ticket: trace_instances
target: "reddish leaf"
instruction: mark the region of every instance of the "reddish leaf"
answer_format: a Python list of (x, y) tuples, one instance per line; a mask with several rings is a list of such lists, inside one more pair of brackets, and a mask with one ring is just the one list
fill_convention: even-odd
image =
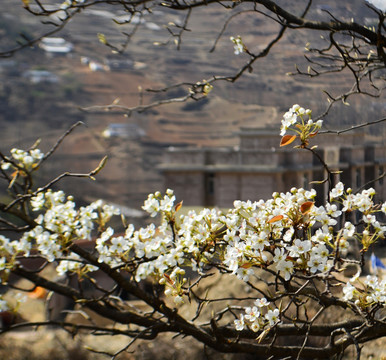
[(183, 202), (182, 200), (181, 202), (177, 203), (175, 207), (175, 212), (178, 212), (182, 206)]
[(286, 135), (284, 136), (283, 136), (280, 143), (280, 147), (285, 146), (290, 144), (295, 140), (297, 136), (295, 135)]
[(276, 216), (275, 216), (268, 221), (269, 224), (282, 220), (284, 217), (283, 215), (278, 215)]
[(247, 269), (251, 267), (252, 265), (249, 263), (245, 263), (240, 266), (240, 267), (244, 269)]
[(310, 138), (314, 137), (319, 133), (317, 132), (312, 132), (314, 133), (310, 133), (309, 136)]
[(37, 286), (33, 291), (29, 293), (29, 297), (33, 299), (44, 299), (46, 297), (47, 293), (46, 289), (45, 289), (41, 287)]
[(166, 279), (171, 285), (174, 285), (174, 282), (168, 274), (164, 273), (163, 275)]
[(308, 213), (310, 211), (314, 204), (314, 202), (310, 201), (303, 203), (300, 208), (301, 213), (304, 215)]

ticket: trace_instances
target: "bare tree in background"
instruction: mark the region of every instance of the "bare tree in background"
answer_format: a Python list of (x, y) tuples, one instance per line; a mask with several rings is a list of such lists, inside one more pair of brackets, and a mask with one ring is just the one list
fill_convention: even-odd
[[(292, 2), (263, 0), (259, 1), (134, 1), (119, 0), (113, 1), (102, 0), (94, 1), (65, 1), (61, 4), (49, 5), (37, 0), (22, 0), (26, 10), (46, 23), (49, 30), (33, 39), (24, 38), (18, 46), (7, 51), (3, 51), (2, 56), (10, 56), (17, 51), (38, 43), (42, 37), (52, 35), (63, 29), (70, 20), (91, 9), (101, 9), (122, 10), (128, 14), (123, 20), (111, 19), (123, 27), (121, 43), (112, 43), (103, 33), (103, 28), (98, 35), (100, 41), (110, 47), (114, 52), (123, 53), (137, 31), (141, 30), (141, 18), (149, 19), (158, 11), (173, 11), (183, 14), (184, 18), (180, 23), (166, 23), (165, 26), (170, 35), (170, 40), (164, 43), (174, 42), (178, 50), (182, 46), (185, 33), (190, 30), (189, 23), (199, 8), (217, 7), (220, 15), (224, 14), (228, 17), (221, 26), (213, 29), (213, 48), (209, 51), (215, 51), (218, 41), (222, 38), (233, 21), (245, 13), (252, 13), (260, 20), (277, 23), (279, 27), (276, 34), (267, 38), (266, 43), (256, 51), (254, 41), (244, 42), (241, 33), (231, 38), (234, 43), (236, 54), (242, 53), (247, 54), (247, 61), (234, 73), (225, 75), (220, 71), (209, 78), (192, 83), (172, 84), (171, 89), (190, 87), (186, 94), (177, 98), (172, 96), (160, 101), (131, 107), (112, 103), (104, 107), (111, 109), (117, 109), (129, 112), (134, 111), (142, 111), (155, 106), (192, 99), (199, 100), (207, 95), (216, 82), (235, 82), (246, 73), (251, 72), (260, 58), (268, 57), (273, 47), (279, 47), (285, 33), (303, 30), (320, 33), (324, 40), (324, 44), (316, 47), (309, 46), (305, 55), (309, 65), (305, 69), (299, 68), (294, 72), (311, 78), (329, 74), (348, 72), (352, 77), (352, 86), (341, 94), (333, 94), (326, 91), (329, 103), (324, 113), (319, 116), (324, 116), (335, 102), (346, 101), (353, 94), (363, 94), (373, 97), (379, 97), (385, 85), (384, 81), (386, 60), (385, 47), (386, 46), (384, 5), (378, 5), (381, 9), (369, 2), (363, 2), (362, 7), (357, 9), (358, 13), (368, 8), (372, 17), (370, 25), (335, 14), (333, 9), (325, 5), (321, 5), (312, 0)], [(157, 90), (163, 93), (171, 88)], [(244, 34), (248, 34), (248, 26)]]

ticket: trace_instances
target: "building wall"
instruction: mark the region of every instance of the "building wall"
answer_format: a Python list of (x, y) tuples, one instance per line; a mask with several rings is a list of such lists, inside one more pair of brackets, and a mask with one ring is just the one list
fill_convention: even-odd
[[(240, 146), (236, 148), (209, 148), (173, 149), (166, 156), (165, 161), (160, 168), (164, 172), (166, 186), (174, 189), (178, 199), (183, 199), (185, 204), (192, 205), (228, 207), (233, 205), (234, 200), (252, 200), (267, 199), (271, 197), (273, 192), (287, 192), (293, 187), (301, 187), (307, 189), (315, 188), (318, 193), (317, 201), (321, 204), (325, 202), (329, 190), (327, 181), (319, 185), (310, 185), (311, 181), (323, 181), (328, 177), (322, 162), (309, 151), (302, 149), (295, 149), (291, 146), (279, 147), (280, 137), (275, 133), (265, 130), (253, 130), (243, 129), (240, 134)], [(341, 181), (355, 191), (377, 177), (386, 170), (386, 146), (382, 144), (366, 143), (364, 134), (351, 133), (346, 135), (334, 136), (320, 136), (316, 151), (331, 170), (342, 170), (342, 173), (332, 175), (330, 181), (334, 184)], [(378, 194), (376, 201), (386, 201), (386, 179), (368, 185), (374, 187)]]
[(202, 206), (205, 202), (205, 189), (204, 174), (200, 172), (168, 172), (165, 176), (165, 183), (167, 188), (173, 189), (177, 199), (179, 201), (183, 200), (185, 204), (193, 206)]
[(241, 164), (248, 165), (266, 165), (275, 166), (273, 165), (279, 166), (280, 164), (280, 159), (282, 154), (276, 151), (266, 151), (258, 152), (250, 150), (242, 150), (240, 152)]
[(273, 192), (278, 190), (278, 176), (275, 174), (259, 174), (258, 176), (255, 174), (243, 174), (241, 181), (241, 200), (249, 200), (256, 201), (262, 199), (267, 199), (271, 197)]
[[(386, 201), (386, 177), (382, 178), (384, 179), (381, 179), (374, 184), (375, 191), (377, 192), (376, 199), (378, 201)], [(374, 178), (377, 178), (386, 172), (386, 164), (376, 164), (374, 168)]]
[(240, 174), (236, 173), (217, 173), (216, 176), (215, 198), (213, 203), (208, 205), (214, 205), (221, 207), (228, 207), (232, 205), (235, 200), (240, 199), (240, 193), (242, 186), (240, 182), (241, 178)]

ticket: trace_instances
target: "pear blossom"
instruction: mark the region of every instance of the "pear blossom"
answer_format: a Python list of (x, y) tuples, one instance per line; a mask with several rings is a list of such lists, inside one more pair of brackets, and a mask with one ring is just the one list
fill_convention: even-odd
[(284, 278), (287, 282), (290, 278), (294, 270), (293, 267), (293, 263), (289, 261), (281, 260), (276, 265), (276, 270), (284, 274)]
[(260, 312), (258, 308), (259, 307), (253, 306), (255, 307), (246, 307), (245, 310), (245, 319), (252, 323), (260, 316)]
[(279, 322), (280, 322), (279, 316), (280, 312), (279, 309), (276, 309), (272, 310), (268, 310), (267, 314), (265, 316), (266, 319), (268, 320), (269, 324), (271, 327), (275, 325)]
[(305, 240), (303, 241), (299, 239), (296, 239), (293, 245), (287, 248), (291, 251), (290, 252), (289, 255), (292, 257), (298, 257), (302, 255), (303, 254), (307, 253), (311, 250), (312, 244), (310, 240)]
[(267, 300), (266, 298), (259, 298), (261, 299), (256, 299), (254, 303), (257, 307), (262, 308), (262, 307), (266, 307), (270, 304)]
[(231, 36), (230, 39), (234, 44), (234, 54), (237, 55), (238, 55), (244, 52), (244, 45), (240, 36), (235, 37)]
[(235, 328), (237, 331), (241, 331), (244, 330), (245, 327), (244, 316), (245, 315), (241, 314), (239, 319), (235, 319), (234, 322)]
[(330, 201), (339, 197), (342, 196), (344, 190), (344, 186), (342, 182), (340, 182), (335, 185), (335, 186), (330, 192)]

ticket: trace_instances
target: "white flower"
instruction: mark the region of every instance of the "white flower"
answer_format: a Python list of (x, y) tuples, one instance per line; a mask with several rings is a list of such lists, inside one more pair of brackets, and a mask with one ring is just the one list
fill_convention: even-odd
[(129, 250), (129, 242), (122, 236), (118, 236), (120, 237), (116, 237), (112, 238), (111, 242), (110, 251), (113, 253), (118, 253), (118, 254), (126, 251)]
[(283, 241), (288, 243), (291, 242), (292, 238), (293, 235), (295, 231), (293, 227), (292, 227), (288, 229), (283, 236)]
[(260, 298), (262, 299), (258, 299), (255, 301), (255, 305), (260, 308), (265, 307), (266, 307), (270, 304), (267, 300), (266, 298)]
[(238, 55), (244, 52), (244, 45), (240, 36), (235, 37), (231, 36), (230, 39), (234, 44), (234, 54), (237, 55)]
[(344, 292), (343, 300), (348, 301), (352, 300), (354, 297), (358, 292), (356, 288), (349, 282), (348, 282), (344, 288), (343, 286), (343, 294)]
[(326, 207), (327, 214), (333, 217), (339, 217), (342, 213), (335, 204), (331, 205), (332, 204), (328, 203), (327, 202)]
[(347, 239), (348, 238), (353, 236), (355, 232), (355, 226), (350, 222), (345, 222), (343, 231), (342, 236)]
[(386, 202), (384, 203), (383, 203), (381, 207), (381, 211), (385, 214), (386, 214)]
[(293, 257), (298, 257), (302, 254), (309, 252), (311, 249), (312, 244), (311, 241), (308, 240), (302, 241), (300, 239), (296, 239), (294, 243), (291, 247), (287, 248), (290, 250), (290, 256)]
[(142, 205), (142, 209), (146, 211), (150, 214), (151, 217), (155, 217), (158, 213), (160, 210), (160, 206), (159, 202), (155, 197), (153, 194), (149, 194), (148, 198), (145, 202), (143, 207)]
[(280, 313), (279, 309), (275, 309), (273, 310), (268, 310), (267, 314), (265, 316), (266, 319), (268, 320), (269, 324), (271, 327), (278, 323), (280, 321), (279, 317)]
[(252, 323), (260, 317), (260, 312), (258, 308), (259, 307), (253, 306), (255, 307), (246, 307), (245, 310), (245, 319)]
[(172, 210), (175, 199), (175, 197), (176, 196), (172, 195), (171, 196), (165, 195), (163, 199), (160, 201), (160, 205), (159, 210), (167, 212), (169, 212)]
[[(39, 149), (35, 149), (27, 151), (20, 149), (13, 148), (10, 152), (11, 152), (12, 157), (18, 164), (18, 166), (23, 167), (28, 170), (29, 170), (33, 169), (36, 164), (44, 157), (44, 155)], [(11, 163), (3, 162), (2, 163), (2, 170), (6, 170), (10, 167), (14, 167)]]
[(375, 276), (368, 275), (366, 278), (365, 283), (368, 286), (373, 289), (376, 289), (378, 286), (378, 278)]
[(363, 221), (368, 224), (371, 224), (376, 222), (376, 218), (375, 215), (367, 214), (368, 215), (363, 215)]
[(39, 192), (35, 197), (31, 198), (31, 203), (30, 201), (33, 211), (38, 211), (42, 209), (45, 203), (45, 197), (43, 192)]
[(281, 122), (281, 124), (282, 122), (280, 135), (283, 136), (285, 135), (286, 131), (289, 127), (297, 122), (297, 114), (295, 109), (297, 109), (298, 105), (294, 105), (289, 111), (285, 113)]
[(273, 259), (274, 262), (277, 263), (281, 261), (285, 260), (286, 256), (286, 255), (283, 248), (275, 248), (274, 253), (275, 255)]
[(176, 295), (173, 300), (175, 301), (173, 302), (177, 305), (180, 305), (184, 303), (183, 298), (182, 296), (178, 295)]
[(330, 191), (330, 200), (335, 199), (339, 197), (343, 194), (344, 188), (344, 186), (342, 182), (337, 183), (339, 184), (334, 185), (336, 186)]
[(319, 244), (315, 246), (311, 249), (311, 256), (319, 256), (323, 259), (327, 259), (329, 254), (328, 250), (324, 244)]
[(236, 274), (237, 278), (246, 282), (249, 281), (250, 276), (254, 274), (254, 272), (252, 268), (238, 268)]
[(254, 332), (258, 332), (260, 329), (261, 328), (260, 323), (259, 321), (257, 321), (253, 322), (253, 323), (249, 325), (250, 329)]
[(283, 261), (279, 261), (276, 265), (276, 270), (282, 272), (286, 281), (287, 281), (290, 279), (291, 275), (293, 272), (293, 263), (289, 261), (281, 260)]
[(234, 320), (234, 324), (237, 331), (241, 331), (244, 330), (245, 324), (244, 320), (244, 316), (245, 315), (241, 314), (239, 319)]
[(321, 257), (316, 254), (312, 256), (311, 256), (310, 260), (307, 263), (310, 269), (309, 269), (311, 273), (315, 273), (318, 271), (323, 271), (324, 269), (325, 263), (322, 259)]

